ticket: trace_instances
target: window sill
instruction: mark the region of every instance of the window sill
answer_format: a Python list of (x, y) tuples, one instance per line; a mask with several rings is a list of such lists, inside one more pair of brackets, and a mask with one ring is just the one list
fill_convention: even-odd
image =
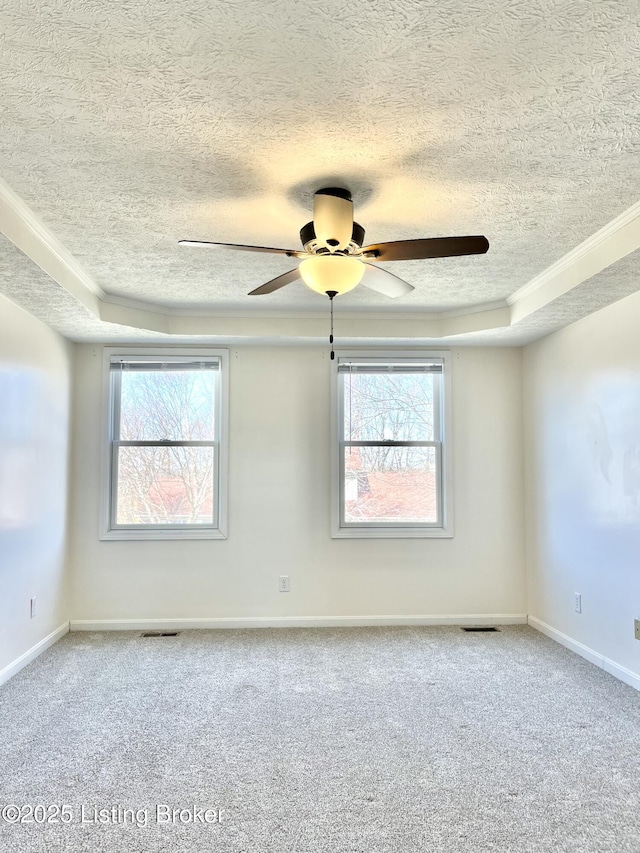
[(390, 528), (386, 529), (382, 528), (338, 528), (331, 531), (331, 538), (336, 539), (390, 539), (402, 538), (406, 539), (421, 538), (428, 538), (451, 539), (454, 535), (452, 530), (441, 528)]
[(130, 540), (137, 541), (186, 540), (227, 540), (227, 534), (218, 529), (194, 530), (148, 530), (119, 529), (102, 532), (98, 538), (102, 541), (117, 541)]

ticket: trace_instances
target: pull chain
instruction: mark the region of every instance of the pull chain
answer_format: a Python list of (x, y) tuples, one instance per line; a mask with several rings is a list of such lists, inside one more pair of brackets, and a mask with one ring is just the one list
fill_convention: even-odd
[(330, 333), (329, 340), (331, 347), (331, 352), (330, 356), (331, 360), (335, 360), (335, 353), (333, 347), (334, 338), (333, 331), (334, 314), (333, 309), (333, 302), (334, 298), (337, 294), (337, 291), (327, 291), (327, 294), (330, 300)]

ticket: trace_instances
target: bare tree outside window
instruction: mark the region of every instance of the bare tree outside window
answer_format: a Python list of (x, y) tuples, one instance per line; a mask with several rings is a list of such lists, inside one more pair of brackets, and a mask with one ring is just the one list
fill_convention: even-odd
[(122, 369), (119, 378), (119, 438), (116, 449), (117, 459), (116, 525), (212, 525), (215, 519), (216, 407), (216, 383), (219, 375), (215, 369), (181, 369), (176, 364), (164, 370), (159, 364), (157, 369)]
[(343, 517), (345, 523), (366, 523), (435, 524), (438, 520), (437, 470), (439, 431), (435, 401), (441, 378), (440, 374), (417, 370), (389, 370), (382, 366), (361, 370), (342, 370), (343, 451)]

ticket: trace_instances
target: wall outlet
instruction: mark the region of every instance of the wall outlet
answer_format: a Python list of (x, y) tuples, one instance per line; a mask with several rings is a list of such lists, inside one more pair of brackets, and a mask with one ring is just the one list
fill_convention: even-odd
[(290, 580), (289, 576), (279, 576), (279, 592), (290, 592)]
[(577, 593), (574, 593), (574, 609), (576, 613), (581, 613), (582, 611), (581, 600), (581, 594)]
[(30, 617), (31, 619), (35, 618), (36, 614), (36, 606), (37, 598), (33, 596), (30, 600)]
[(640, 619), (635, 619), (634, 622), (635, 634), (635, 638), (636, 640), (640, 640)]

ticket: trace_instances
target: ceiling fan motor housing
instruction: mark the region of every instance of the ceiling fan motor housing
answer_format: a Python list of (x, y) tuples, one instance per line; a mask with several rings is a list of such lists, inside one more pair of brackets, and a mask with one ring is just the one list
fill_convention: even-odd
[(313, 199), (313, 220), (316, 239), (319, 248), (324, 247), (331, 253), (344, 252), (348, 250), (352, 235), (353, 219), (353, 203), (350, 191), (340, 187), (327, 187), (315, 191)]
[(330, 187), (317, 190), (314, 194), (314, 196), (328, 196), (342, 199), (346, 201), (352, 202), (352, 196), (350, 191), (341, 187)]
[[(300, 237), (304, 250), (312, 254), (324, 254), (329, 253), (329, 249), (320, 244), (316, 236), (313, 220), (304, 225), (300, 231)], [(348, 254), (357, 253), (364, 243), (365, 231), (363, 227), (354, 221), (353, 226), (351, 239), (347, 247), (344, 251)]]

